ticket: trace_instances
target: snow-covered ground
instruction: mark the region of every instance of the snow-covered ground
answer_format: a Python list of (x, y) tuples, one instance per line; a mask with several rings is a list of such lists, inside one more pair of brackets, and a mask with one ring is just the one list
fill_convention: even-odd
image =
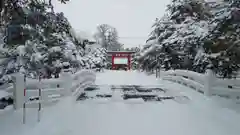
[[(97, 74), (96, 84), (101, 86), (99, 91), (103, 93), (109, 92), (112, 85), (118, 86), (121, 85), (136, 85), (155, 86), (168, 90), (164, 95), (185, 96), (189, 98), (188, 102), (180, 102), (172, 100), (167, 100), (163, 102), (144, 102), (139, 99), (137, 101), (120, 101), (119, 95), (117, 90), (112, 98), (106, 99), (78, 101), (76, 102), (70, 97), (64, 99), (55, 106), (43, 109), (41, 122), (37, 124), (37, 109), (28, 110), (27, 124), (22, 126), (22, 111), (12, 112), (5, 114), (0, 114), (0, 134), (3, 135), (77, 135), (143, 135), (149, 134), (150, 135), (158, 134), (169, 135), (239, 135), (240, 131), (239, 127), (240, 115), (231, 109), (223, 108), (222, 107), (203, 95), (183, 86), (165, 81), (160, 80), (156, 80), (154, 76), (147, 76), (143, 73), (140, 73), (136, 71), (105, 71), (105, 72)], [(119, 100), (111, 100), (118, 98)]]
[(143, 73), (139, 73), (138, 71), (127, 71), (109, 70), (105, 70), (105, 72), (103, 73), (99, 73), (97, 76), (96, 80), (96, 84), (101, 85), (161, 85), (158, 80), (155, 79), (154, 76), (147, 76)]

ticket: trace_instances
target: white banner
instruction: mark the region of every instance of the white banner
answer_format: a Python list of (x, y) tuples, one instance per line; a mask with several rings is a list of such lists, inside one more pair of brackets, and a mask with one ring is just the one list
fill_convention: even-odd
[(115, 56), (114, 60), (114, 64), (128, 64), (128, 58), (116, 58)]

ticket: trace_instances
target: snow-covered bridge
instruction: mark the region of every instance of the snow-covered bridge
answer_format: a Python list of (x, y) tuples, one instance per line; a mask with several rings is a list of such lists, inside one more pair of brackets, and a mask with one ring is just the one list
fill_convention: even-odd
[[(28, 115), (28, 119), (26, 125), (22, 125), (21, 117), (22, 117), (21, 111), (0, 116), (0, 132), (4, 135), (43, 135), (77, 135), (81, 134), (86, 135), (142, 135), (150, 134), (185, 135), (238, 135), (240, 131), (237, 124), (240, 119), (240, 115), (229, 109), (223, 108), (214, 100), (207, 97), (198, 92), (184, 86), (159, 79), (157, 79), (153, 76), (147, 76), (146, 74), (135, 71), (107, 71), (97, 74), (96, 85), (91, 89), (86, 89), (77, 102), (71, 97), (64, 98), (57, 105), (50, 107), (44, 109), (40, 123), (36, 123), (36, 109), (29, 110)], [(146, 97), (152, 95), (154, 100), (146, 100)], [(18, 129), (11, 129), (18, 126)]]

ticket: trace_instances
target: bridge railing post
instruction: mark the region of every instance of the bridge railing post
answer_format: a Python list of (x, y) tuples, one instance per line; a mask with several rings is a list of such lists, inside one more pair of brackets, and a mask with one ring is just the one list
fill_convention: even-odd
[(210, 96), (211, 94), (211, 88), (212, 84), (214, 81), (215, 77), (213, 71), (211, 69), (207, 69), (205, 75), (205, 80), (204, 89), (204, 93), (206, 96)]
[(70, 73), (68, 72), (63, 72), (61, 73), (61, 77), (63, 84), (63, 86), (65, 93), (64, 95), (66, 96), (71, 95), (72, 91), (71, 92), (71, 88), (73, 81), (73, 79)]
[(13, 76), (14, 84), (13, 88), (14, 87), (13, 95), (14, 97), (14, 103), (13, 105), (15, 110), (17, 110), (23, 107), (23, 105), (25, 101), (25, 96), (24, 98), (25, 94), (24, 96), (25, 92), (24, 94), (25, 88), (24, 75), (19, 73), (17, 73), (17, 74)]

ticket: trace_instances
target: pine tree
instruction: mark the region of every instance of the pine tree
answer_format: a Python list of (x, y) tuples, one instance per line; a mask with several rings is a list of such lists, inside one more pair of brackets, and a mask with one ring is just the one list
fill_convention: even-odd
[(177, 68), (191, 69), (192, 64), (195, 56), (197, 52), (197, 48), (199, 48), (199, 40), (203, 37), (208, 34), (208, 20), (211, 15), (206, 9), (206, 4), (198, 1), (192, 0), (172, 0), (171, 4), (168, 5), (167, 13), (161, 20), (157, 19), (154, 25), (154, 29), (148, 41), (150, 40), (154, 40), (158, 42), (158, 51), (152, 50), (156, 52), (152, 52), (157, 58), (159, 62), (157, 63), (161, 63), (162, 67), (166, 69)]
[[(240, 50), (238, 46), (240, 43), (240, 35), (239, 37), (240, 31), (240, 24), (239, 26), (240, 18), (239, 1), (235, 0), (228, 0), (224, 1), (220, 1), (216, 2), (211, 5), (213, 17), (211, 20), (210, 25), (212, 26), (211, 31), (208, 36), (207, 36), (202, 40), (204, 44), (203, 47), (205, 51), (206, 55), (202, 55), (208, 58), (208, 63), (212, 63), (214, 71), (219, 75), (223, 77), (231, 77), (237, 74), (237, 72), (239, 68), (239, 62), (240, 55), (239, 57)], [(202, 65), (202, 63), (206, 63), (207, 62), (203, 61), (197, 64)], [(204, 70), (207, 67), (203, 67)]]
[[(34, 57), (36, 53), (36, 47), (40, 45), (35, 43), (39, 43), (43, 40), (43, 36), (41, 33), (41, 28), (40, 24), (45, 21), (44, 13), (45, 9), (44, 3), (40, 3), (37, 1), (16, 1), (12, 3), (8, 3), (3, 11), (4, 14), (1, 16), (3, 20), (3, 28), (5, 35), (5, 40), (4, 45), (5, 51), (2, 50), (3, 55), (7, 58), (7, 62), (3, 63), (5, 65), (3, 70), (7, 73), (17, 72), (21, 69), (29, 69), (30, 73), (34, 66), (39, 65), (39, 61), (34, 61)], [(12, 66), (9, 65), (11, 65), (11, 63), (16, 63)], [(5, 68), (10, 66), (10, 68)]]
[(2, 12), (6, 14), (1, 15), (2, 23), (2, 33), (5, 32), (4, 39), (4, 44), (2, 47), (1, 52), (5, 59), (1, 64), (4, 68), (2, 74), (17, 72), (21, 69), (26, 74), (35, 78), (39, 72), (48, 72), (48, 77), (50, 77), (53, 71), (56, 71), (56, 67), (59, 68), (59, 64), (63, 63), (67, 61), (71, 64), (76, 63), (80, 63), (80, 58), (83, 52), (82, 47), (82, 42), (78, 40), (77, 36), (71, 31), (73, 31), (71, 26), (66, 17), (64, 17), (63, 13), (55, 13), (52, 8), (51, 3), (47, 3), (44, 1), (32, 0), (28, 1), (20, 0), (14, 3), (7, 3)]

